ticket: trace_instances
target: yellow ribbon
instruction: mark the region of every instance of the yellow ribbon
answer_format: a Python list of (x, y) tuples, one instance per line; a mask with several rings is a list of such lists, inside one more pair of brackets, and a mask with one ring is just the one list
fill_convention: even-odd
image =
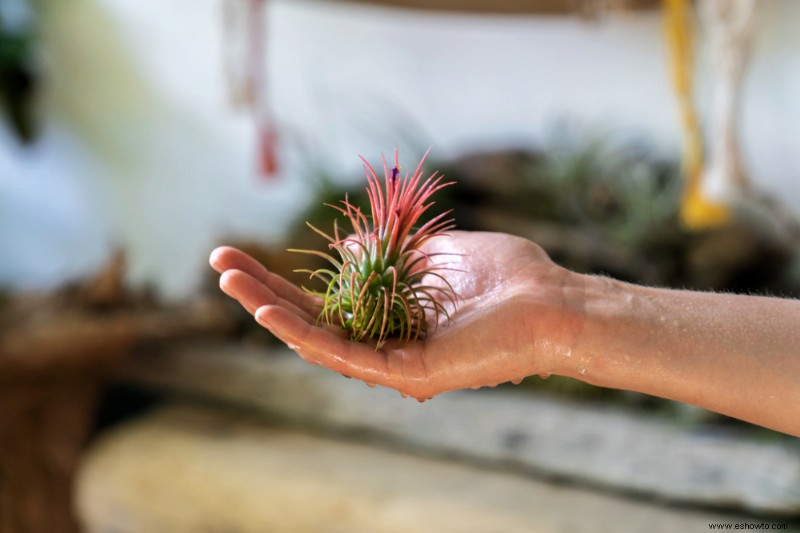
[(712, 201), (703, 196), (700, 179), (704, 164), (703, 143), (693, 97), (693, 86), (694, 48), (692, 34), (692, 2), (688, 0), (664, 0), (665, 14), (665, 31), (669, 47), (674, 89), (677, 96), (683, 131), (683, 153), (682, 168), (685, 181), (685, 186), (679, 214), (681, 221), (688, 229), (697, 230), (706, 229), (724, 224), (730, 219), (731, 211), (728, 205)]

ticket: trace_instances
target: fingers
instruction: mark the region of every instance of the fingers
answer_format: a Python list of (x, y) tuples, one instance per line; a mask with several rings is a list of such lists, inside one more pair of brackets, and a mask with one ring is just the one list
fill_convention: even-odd
[(249, 273), (258, 279), (257, 273), (261, 270), (267, 271), (262, 265), (248, 255), (235, 248), (227, 246), (222, 246), (213, 250), (210, 255), (209, 262), (212, 267), (221, 274), (225, 271), (231, 269), (241, 270)]
[(350, 377), (356, 378), (371, 384), (379, 384), (395, 388), (399, 385), (397, 377), (390, 373), (384, 353), (364, 344), (351, 342), (342, 336), (325, 329), (314, 326), (281, 306), (268, 305), (258, 309), (254, 315), (258, 323), (269, 330), (307, 361), (321, 365)]
[(210, 256), (210, 265), (218, 272), (222, 274), (229, 270), (237, 270), (247, 274), (259, 282), (265, 285), (278, 297), (291, 303), (309, 314), (314, 314), (318, 311), (319, 303), (317, 298), (307, 293), (278, 275), (269, 271), (257, 261), (243, 252), (232, 247), (222, 246), (214, 250)]
[(225, 293), (238, 301), (253, 316), (258, 308), (267, 305), (278, 305), (299, 316), (304, 320), (313, 321), (314, 317), (304, 309), (299, 307), (292, 302), (280, 297), (267, 286), (247, 273), (239, 270), (226, 270), (220, 278), (220, 287)]
[(387, 354), (365, 344), (351, 342), (344, 337), (336, 326), (328, 325), (314, 326), (320, 306), (319, 299), (307, 294), (281, 277), (269, 271), (254, 259), (239, 250), (229, 247), (221, 247), (212, 251), (209, 264), (220, 274), (220, 287), (225, 293), (238, 301), (250, 313), (254, 315), (258, 323), (269, 330), (308, 362), (321, 365), (350, 377), (362, 380), (369, 384), (378, 384), (401, 390), (407, 387), (402, 375), (391, 371), (387, 362)]

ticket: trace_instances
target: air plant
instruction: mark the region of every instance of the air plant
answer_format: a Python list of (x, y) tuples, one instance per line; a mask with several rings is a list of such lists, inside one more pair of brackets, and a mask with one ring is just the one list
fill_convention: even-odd
[(455, 182), (443, 182), (443, 176), (435, 172), (423, 180), (422, 166), (428, 154), (424, 155), (414, 173), (401, 176), (396, 149), (394, 166), (390, 169), (383, 156), (384, 179), (382, 184), (372, 166), (361, 156), (368, 184), (366, 189), (372, 216), (367, 216), (346, 197), (338, 205), (325, 204), (346, 217), (353, 231), (343, 236), (335, 220), (332, 236), (307, 223), (309, 227), (328, 241), (331, 254), (312, 250), (290, 250), (320, 256), (333, 266), (316, 270), (300, 270), (325, 283), (325, 292), (306, 290), (320, 297), (322, 303), (318, 321), (341, 327), (355, 341), (377, 340), (377, 347), (390, 338), (397, 338), (405, 342), (425, 338), (430, 324), (438, 326), (441, 318), (450, 319), (445, 303), (455, 307), (456, 294), (441, 272), (450, 268), (445, 264), (432, 262), (433, 256), (446, 254), (426, 253), (422, 246), (428, 241), (454, 228), (453, 220), (447, 217), (451, 211), (438, 214), (417, 228), (420, 217), (434, 205), (431, 195)]

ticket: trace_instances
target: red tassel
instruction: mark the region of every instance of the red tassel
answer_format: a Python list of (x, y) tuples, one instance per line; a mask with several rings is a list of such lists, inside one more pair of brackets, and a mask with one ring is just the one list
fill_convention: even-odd
[(271, 178), (275, 177), (279, 169), (276, 145), (277, 135), (275, 128), (270, 124), (261, 124), (258, 129), (258, 149), (259, 175), (263, 178)]

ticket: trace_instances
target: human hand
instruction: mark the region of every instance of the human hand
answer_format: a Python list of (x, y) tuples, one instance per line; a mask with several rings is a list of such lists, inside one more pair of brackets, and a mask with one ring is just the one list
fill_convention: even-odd
[(452, 286), (458, 297), (455, 309), (450, 301), (442, 301), (451, 318), (431, 327), (427, 339), (408, 343), (389, 341), (378, 347), (349, 341), (347, 334), (331, 326), (316, 321), (322, 301), (268, 270), (243, 252), (229, 247), (218, 248), (211, 253), (210, 263), (221, 275), (220, 286), (225, 293), (239, 301), (258, 321), (307, 361), (364, 381), (394, 388), (404, 395), (423, 400), (445, 391), (494, 385), (508, 381), (517, 382), (528, 375), (558, 373), (583, 326), (581, 277), (554, 264), (540, 247), (525, 239), (504, 234), (454, 231), (448, 235), (430, 239), (422, 250), (446, 265), (440, 272)]

